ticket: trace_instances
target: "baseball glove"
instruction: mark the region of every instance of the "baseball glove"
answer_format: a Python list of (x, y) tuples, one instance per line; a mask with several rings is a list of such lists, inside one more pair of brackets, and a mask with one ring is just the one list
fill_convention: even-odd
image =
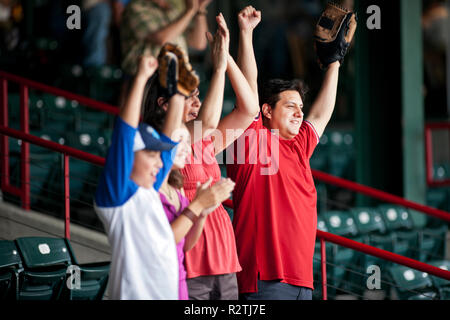
[(342, 63), (353, 38), (357, 25), (357, 19), (355, 13), (352, 12), (334, 3), (329, 2), (327, 5), (316, 26), (315, 33), (315, 47), (319, 64), (322, 69), (326, 69), (328, 65), (339, 60), (342, 65)]
[(192, 68), (187, 55), (179, 46), (168, 43), (162, 47), (158, 57), (159, 69), (159, 82), (161, 86), (165, 91), (167, 97), (170, 97), (177, 93), (179, 93), (187, 97), (199, 86), (199, 78)]

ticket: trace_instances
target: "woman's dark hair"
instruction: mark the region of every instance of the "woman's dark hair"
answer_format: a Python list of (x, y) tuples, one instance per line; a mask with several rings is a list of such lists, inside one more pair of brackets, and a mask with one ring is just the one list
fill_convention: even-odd
[(306, 95), (308, 91), (307, 87), (303, 81), (299, 79), (289, 80), (273, 79), (265, 82), (262, 87), (260, 94), (260, 106), (264, 105), (266, 103), (274, 109), (276, 104), (280, 99), (280, 93), (285, 91), (292, 90), (299, 92), (302, 100), (305, 101)]
[[(143, 118), (144, 122), (152, 126), (156, 130), (161, 133), (162, 127), (166, 117), (166, 111), (163, 107), (159, 105), (158, 100), (159, 98), (163, 98), (166, 102), (167, 99), (158, 81), (159, 76), (157, 71), (149, 80), (146, 85), (144, 93), (142, 109), (143, 111)], [(184, 178), (179, 170), (171, 170), (169, 174), (168, 181), (169, 185), (180, 190), (183, 186), (184, 182)]]
[(166, 110), (159, 105), (158, 100), (159, 98), (163, 98), (167, 101), (165, 94), (159, 83), (159, 73), (155, 71), (155, 73), (148, 81), (145, 88), (142, 105), (143, 117), (143, 121), (149, 125), (159, 132), (161, 132), (164, 121), (166, 117)]

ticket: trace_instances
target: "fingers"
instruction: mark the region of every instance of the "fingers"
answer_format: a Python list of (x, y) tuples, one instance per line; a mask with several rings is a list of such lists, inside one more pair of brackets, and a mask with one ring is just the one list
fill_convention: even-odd
[(219, 28), (218, 30), (221, 34), (223, 36), (228, 36), (229, 32), (225, 19), (222, 14), (223, 13), (219, 13), (219, 14), (220, 15), (216, 16), (216, 20)]
[(199, 187), (204, 190), (208, 188), (211, 184), (213, 180), (213, 179), (211, 176), (204, 184)]

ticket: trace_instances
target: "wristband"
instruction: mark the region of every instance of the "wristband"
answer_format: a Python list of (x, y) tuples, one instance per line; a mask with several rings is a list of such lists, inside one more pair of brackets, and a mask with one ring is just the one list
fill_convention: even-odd
[(185, 208), (183, 212), (181, 213), (184, 215), (190, 220), (194, 223), (198, 220), (199, 217), (192, 212), (189, 208)]
[(196, 15), (200, 15), (198, 16), (203, 15), (205, 15), (206, 16), (208, 12), (206, 11), (208, 10), (204, 10), (200, 11), (201, 10), (197, 11)]

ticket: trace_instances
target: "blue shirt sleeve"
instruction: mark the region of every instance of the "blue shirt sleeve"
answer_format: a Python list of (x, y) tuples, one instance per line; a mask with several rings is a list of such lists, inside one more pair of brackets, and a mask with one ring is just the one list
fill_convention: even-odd
[(160, 133), (160, 138), (163, 142), (172, 144), (176, 147), (168, 151), (162, 151), (161, 154), (161, 159), (163, 163), (163, 166), (158, 173), (156, 177), (156, 180), (153, 186), (156, 191), (159, 191), (160, 188), (167, 175), (168, 175), (173, 165), (173, 164), (175, 157), (177, 151), (178, 143), (173, 142), (171, 139), (164, 135), (165, 134)]
[(117, 116), (115, 124), (110, 147), (107, 154), (105, 165), (98, 184), (95, 196), (95, 202), (98, 207), (116, 207), (122, 205), (137, 191), (138, 187), (130, 178), (131, 171), (133, 166), (134, 156), (133, 148), (134, 144), (134, 139), (137, 129), (129, 125)]

